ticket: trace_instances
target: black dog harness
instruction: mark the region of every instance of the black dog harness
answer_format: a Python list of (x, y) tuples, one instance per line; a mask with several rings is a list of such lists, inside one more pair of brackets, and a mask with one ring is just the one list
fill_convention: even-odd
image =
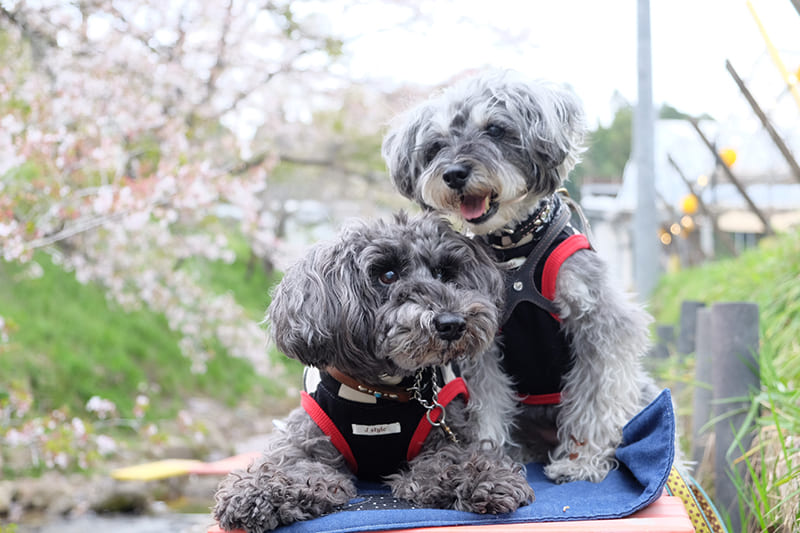
[(553, 219), (540, 235), (535, 235), (532, 241), (520, 246), (508, 249), (491, 248), (501, 262), (524, 257), (524, 262), (515, 270), (508, 272), (506, 282), (506, 304), (501, 330), (503, 349), (503, 366), (505, 371), (515, 379), (515, 388), (522, 403), (530, 405), (551, 405), (561, 403), (562, 377), (571, 369), (570, 340), (562, 329), (556, 307), (553, 303), (558, 273), (564, 261), (580, 249), (592, 249), (588, 239), (570, 225), (570, 209), (556, 198)]
[[(432, 428), (443, 424), (444, 408), (454, 399), (460, 395), (466, 403), (469, 394), (464, 380), (456, 375), (457, 370), (449, 365), (428, 370), (437, 373), (437, 379), (425, 379), (418, 398), (428, 398), (430, 402), (413, 398), (407, 400), (391, 399), (377, 392), (367, 393), (361, 392), (338, 381), (325, 371), (319, 371), (319, 383), (313, 383), (314, 369), (307, 369), (304, 378), (304, 390), (301, 394), (301, 405), (344, 457), (350, 470), (361, 479), (378, 480), (387, 475), (396, 472), (401, 465), (417, 456)], [(445, 385), (437, 391), (433, 385), (434, 380)], [(411, 390), (413, 379), (402, 384)]]

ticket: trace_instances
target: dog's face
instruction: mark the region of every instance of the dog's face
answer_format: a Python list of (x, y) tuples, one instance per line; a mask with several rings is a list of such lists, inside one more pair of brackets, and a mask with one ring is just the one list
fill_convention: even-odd
[(334, 242), (317, 246), (303, 259), (289, 269), (274, 292), (268, 315), (271, 333), (278, 347), (288, 356), (315, 367), (332, 366), (354, 377), (373, 383), (380, 375), (399, 376), (412, 375), (419, 368), (448, 362), (461, 356), (473, 357), (489, 347), (497, 331), (504, 291), (502, 275), (482, 248), (453, 230), (440, 217), (431, 214), (412, 219), (400, 214), (393, 223), (363, 223), (346, 231)]
[(382, 151), (394, 184), (402, 194), (427, 207), (462, 220), (473, 233), (487, 234), (525, 218), (535, 204), (560, 186), (578, 160), (585, 131), (581, 106), (574, 94), (562, 88), (542, 82), (523, 81), (513, 74), (494, 72), (468, 80), (445, 91), (399, 117), (393, 124), (384, 141)]

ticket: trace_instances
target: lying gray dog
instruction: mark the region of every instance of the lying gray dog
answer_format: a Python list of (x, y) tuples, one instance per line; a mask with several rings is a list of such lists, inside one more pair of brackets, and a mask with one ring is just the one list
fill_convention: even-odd
[(623, 425), (660, 392), (639, 362), (648, 349), (650, 317), (642, 308), (628, 301), (608, 277), (606, 265), (586, 239), (570, 225), (570, 212), (558, 191), (580, 156), (585, 130), (581, 105), (572, 92), (550, 83), (525, 80), (511, 72), (493, 72), (466, 80), (397, 117), (384, 141), (383, 152), (394, 184), (401, 193), (421, 205), (460, 221), (509, 272), (504, 290), (507, 300), (500, 335), (506, 379), (499, 381), (480, 366), (466, 366), (463, 373), (476, 397), (489, 394), (495, 401), (485, 402), (480, 424), (488, 436), (501, 443), (510, 438), (522, 460), (550, 461), (544, 472), (558, 482), (577, 480), (601, 481), (615, 465), (615, 451), (621, 439)]
[(499, 376), (498, 356), (492, 350), (502, 306), (502, 276), (481, 246), (452, 230), (443, 220), (433, 215), (412, 219), (400, 214), (393, 223), (364, 223), (344, 231), (334, 243), (319, 245), (288, 270), (275, 291), (267, 314), (271, 333), (278, 347), (287, 355), (319, 370), (318, 377), (302, 395), (302, 407), (294, 410), (272, 434), (263, 456), (245, 471), (233, 472), (219, 484), (214, 515), (223, 528), (258, 532), (332, 512), (356, 495), (355, 478), (387, 481), (394, 496), (424, 507), (448, 508), (481, 513), (508, 513), (534, 499), (521, 465), (508, 458), (499, 447), (480, 441), (469, 409), (481, 409), (467, 401), (469, 393), (455, 368), (461, 361), (482, 365)]

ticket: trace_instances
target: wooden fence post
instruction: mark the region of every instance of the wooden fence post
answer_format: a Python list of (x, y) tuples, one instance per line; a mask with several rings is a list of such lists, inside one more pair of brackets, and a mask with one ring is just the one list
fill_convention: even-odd
[(670, 349), (675, 343), (675, 329), (673, 325), (661, 324), (656, 326), (656, 343), (651, 352), (653, 357), (659, 359), (667, 359), (670, 355), (671, 351)]
[[(745, 479), (746, 466), (744, 462), (734, 466), (734, 461), (749, 449), (752, 439), (752, 431), (743, 427), (750, 404), (749, 398), (752, 391), (760, 389), (760, 376), (758, 359), (759, 347), (759, 320), (757, 304), (745, 302), (714, 303), (711, 309), (712, 375), (715, 423), (715, 492), (717, 504), (730, 518), (732, 531), (741, 531), (741, 523), (735, 479)], [(744, 428), (745, 434), (740, 440), (736, 440), (736, 434)]]
[[(713, 397), (712, 382), (712, 361), (713, 343), (711, 333), (711, 308), (697, 308), (697, 327), (695, 339), (695, 355), (696, 359), (692, 417), (692, 439), (691, 460), (701, 468), (712, 431), (708, 428), (704, 431), (700, 431), (711, 419), (711, 414)], [(702, 470), (698, 468), (698, 475)]]
[(681, 304), (680, 317), (680, 328), (676, 348), (679, 354), (684, 355), (692, 353), (695, 349), (695, 339), (697, 327), (697, 309), (705, 306), (705, 302), (695, 301), (683, 301)]

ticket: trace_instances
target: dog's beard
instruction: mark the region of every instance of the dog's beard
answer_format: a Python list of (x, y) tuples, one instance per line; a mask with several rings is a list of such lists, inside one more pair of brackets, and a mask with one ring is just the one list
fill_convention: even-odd
[(505, 227), (514, 225), (518, 221), (524, 219), (531, 207), (541, 196), (529, 193), (525, 177), (515, 166), (508, 164), (499, 165), (496, 172), (490, 172), (485, 166), (473, 163), (472, 170), (465, 186), (460, 189), (453, 189), (446, 184), (442, 174), (446, 165), (433, 165), (421, 175), (419, 185), (422, 201), (439, 212), (459, 220), (473, 233), (483, 235), (491, 233)]
[(496, 332), (498, 316), (496, 307), (487, 301), (476, 301), (474, 297), (463, 300), (471, 302), (457, 312), (466, 319), (464, 334), (456, 340), (444, 340), (438, 333), (433, 320), (438, 313), (413, 301), (396, 308), (382, 317), (378, 327), (385, 333), (378, 338), (378, 355), (390, 360), (395, 366), (411, 373), (419, 369), (433, 365), (442, 365), (463, 357), (475, 357), (490, 347)]

